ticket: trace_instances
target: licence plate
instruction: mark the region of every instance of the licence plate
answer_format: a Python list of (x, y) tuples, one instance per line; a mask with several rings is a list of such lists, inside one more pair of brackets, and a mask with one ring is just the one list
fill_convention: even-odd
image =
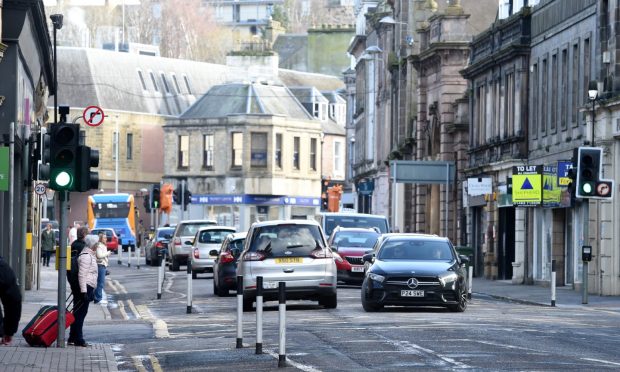
[(263, 282), (263, 288), (266, 289), (273, 289), (278, 288), (278, 282)]
[(352, 267), (351, 271), (354, 272), (364, 272), (364, 266), (352, 266)]
[(422, 290), (401, 290), (401, 297), (424, 297), (424, 291)]
[(276, 258), (275, 261), (276, 264), (284, 264), (299, 263), (303, 263), (303, 258), (299, 257), (284, 257), (282, 258)]

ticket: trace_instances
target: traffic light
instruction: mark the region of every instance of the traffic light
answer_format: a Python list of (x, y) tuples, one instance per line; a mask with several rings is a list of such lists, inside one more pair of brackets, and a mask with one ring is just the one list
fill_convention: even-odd
[(89, 169), (92, 167), (98, 167), (99, 161), (99, 151), (86, 146), (80, 145), (77, 152), (78, 155), (76, 179), (74, 191), (84, 192), (93, 189), (99, 189), (99, 179), (98, 172), (94, 172)]
[(177, 188), (175, 188), (173, 192), (173, 200), (174, 204), (180, 205), (181, 203), (181, 193), (179, 189)]
[(50, 125), (50, 180), (49, 185), (51, 189), (58, 191), (74, 191), (76, 184), (76, 178), (78, 158), (79, 136), (79, 124), (61, 123)]
[(149, 193), (149, 197), (143, 197), (143, 206), (145, 210), (146, 213), (150, 213), (151, 211), (151, 204), (150, 199), (150, 195)]
[(46, 181), (49, 180), (50, 172), (50, 135), (46, 133), (41, 133), (37, 141), (37, 146), (35, 150), (35, 157), (34, 159), (36, 162), (33, 169), (33, 178), (38, 180), (42, 180)]
[(190, 202), (191, 204), (191, 197), (192, 195), (188, 188), (187, 187), (184, 189), (183, 204), (183, 209), (184, 211), (187, 210), (187, 206)]
[(603, 149), (592, 147), (579, 147), (577, 151), (576, 191), (576, 198), (585, 198), (608, 199), (613, 197), (614, 180), (610, 180), (602, 179), (602, 169)]
[(151, 209), (157, 209), (159, 208), (161, 204), (160, 195), (160, 185), (155, 183), (152, 187), (151, 198), (150, 203), (151, 201)]

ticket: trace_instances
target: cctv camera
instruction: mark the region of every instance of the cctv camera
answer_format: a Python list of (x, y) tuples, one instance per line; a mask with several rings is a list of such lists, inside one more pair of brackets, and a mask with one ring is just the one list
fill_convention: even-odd
[(50, 17), (54, 26), (55, 29), (61, 29), (63, 26), (63, 15), (61, 14), (51, 14)]

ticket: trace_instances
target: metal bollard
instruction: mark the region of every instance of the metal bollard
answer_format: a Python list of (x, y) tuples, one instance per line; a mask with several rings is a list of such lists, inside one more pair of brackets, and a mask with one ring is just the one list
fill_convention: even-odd
[(117, 260), (118, 265), (121, 265), (122, 263), (122, 254), (123, 250), (122, 245), (119, 244), (117, 247), (117, 254), (118, 262)]
[(191, 262), (190, 258), (188, 258), (187, 267), (187, 309), (186, 313), (191, 315), (192, 311), (192, 271)]
[(556, 306), (556, 261), (552, 259), (551, 268), (552, 272), (551, 273), (551, 306), (554, 307)]
[(131, 266), (132, 250), (132, 246), (128, 246), (128, 268), (132, 267)]
[(255, 354), (262, 354), (263, 330), (263, 277), (258, 275), (257, 279), (256, 300), (256, 347)]
[(468, 268), (468, 299), (471, 300), (472, 296), (473, 277), (473, 267), (470, 265)]
[(164, 278), (165, 262), (165, 254), (161, 254), (160, 257), (160, 264), (158, 270), (158, 282), (157, 295), (157, 299), (161, 299), (161, 296)]
[(243, 346), (242, 340), (243, 310), (243, 276), (237, 276), (237, 329), (236, 348), (242, 348)]
[(285, 282), (279, 282), (279, 344), (278, 367), (286, 367), (286, 344), (285, 346), (286, 338), (286, 294), (285, 292), (286, 286)]
[(136, 252), (137, 260), (136, 265), (137, 269), (140, 269), (140, 263), (141, 251), (140, 247), (136, 247)]

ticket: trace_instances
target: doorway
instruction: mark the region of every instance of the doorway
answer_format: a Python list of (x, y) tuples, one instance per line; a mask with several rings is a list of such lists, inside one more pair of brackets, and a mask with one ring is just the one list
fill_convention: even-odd
[(515, 207), (505, 207), (503, 208), (499, 208), (499, 225), (498, 248), (498, 279), (503, 280), (508, 280), (512, 279), (513, 273), (513, 267), (512, 265), (515, 260)]

